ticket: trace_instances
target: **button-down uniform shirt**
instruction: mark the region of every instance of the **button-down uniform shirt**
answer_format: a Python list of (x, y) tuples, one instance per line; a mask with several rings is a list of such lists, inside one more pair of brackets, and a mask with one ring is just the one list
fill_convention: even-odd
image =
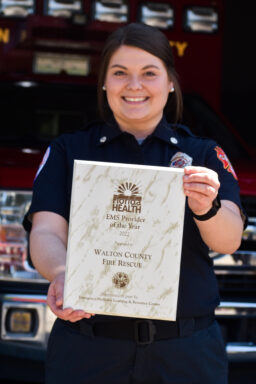
[[(88, 126), (85, 130), (70, 134), (65, 134), (54, 140), (49, 147), (35, 180), (32, 203), (24, 222), (24, 226), (28, 229), (29, 225), (28, 218), (29, 214), (40, 211), (49, 211), (59, 214), (69, 221), (70, 202), (74, 159), (132, 164), (139, 164), (168, 167), (171, 165), (173, 156), (178, 152), (188, 155), (192, 158), (192, 165), (205, 167), (215, 170), (218, 174), (221, 185), (219, 192), (219, 198), (229, 200), (241, 207), (238, 182), (234, 171), (226, 156), (217, 143), (211, 140), (194, 136), (187, 127), (180, 125), (170, 125), (164, 117), (153, 132), (140, 145), (132, 134), (121, 131), (115, 121), (107, 123), (95, 123)], [(209, 250), (201, 237), (190, 210), (186, 203), (182, 251), (177, 316), (180, 317), (192, 317), (212, 313), (219, 303), (219, 297), (217, 281), (213, 269), (213, 263), (209, 255)], [(96, 321), (109, 318), (107, 316), (97, 315), (90, 321)]]

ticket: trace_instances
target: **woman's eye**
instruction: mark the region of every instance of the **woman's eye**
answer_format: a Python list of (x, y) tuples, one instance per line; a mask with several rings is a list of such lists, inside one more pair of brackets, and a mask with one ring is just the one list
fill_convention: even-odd
[(151, 71), (147, 71), (147, 73), (146, 71), (144, 75), (147, 77), (153, 77), (157, 75), (155, 73)]
[(115, 72), (114, 71), (114, 76), (121, 76), (125, 75), (125, 72), (120, 70), (119, 70)]

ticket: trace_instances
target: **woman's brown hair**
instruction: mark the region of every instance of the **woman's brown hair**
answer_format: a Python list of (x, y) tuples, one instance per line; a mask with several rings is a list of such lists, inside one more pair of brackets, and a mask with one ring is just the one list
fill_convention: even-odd
[(165, 110), (175, 123), (182, 118), (183, 105), (181, 89), (177, 78), (177, 74), (174, 67), (174, 61), (171, 47), (169, 42), (165, 35), (161, 31), (154, 27), (139, 23), (131, 23), (114, 31), (108, 38), (103, 49), (101, 56), (101, 60), (98, 78), (98, 106), (101, 117), (106, 120), (111, 116), (111, 112), (107, 102), (105, 93), (102, 89), (105, 81), (106, 72), (111, 58), (112, 56), (118, 48), (124, 45), (136, 47), (146, 51), (162, 60), (167, 70), (170, 79), (174, 84), (175, 91), (170, 94)]

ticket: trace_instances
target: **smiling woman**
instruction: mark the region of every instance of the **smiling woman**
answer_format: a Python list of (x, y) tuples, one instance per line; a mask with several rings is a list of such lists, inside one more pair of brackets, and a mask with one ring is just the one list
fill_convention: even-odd
[[(82, 132), (63, 135), (52, 142), (50, 151), (43, 168), (35, 180), (32, 203), (24, 222), (29, 227), (28, 220), (32, 217), (32, 229), (30, 237), (30, 247), (33, 263), (40, 273), (51, 282), (48, 293), (48, 304), (57, 317), (49, 340), (46, 369), (46, 384), (109, 384), (159, 384), (193, 383), (202, 384), (227, 384), (227, 360), (223, 341), (213, 313), (220, 302), (217, 283), (209, 255), (209, 248), (220, 253), (233, 253), (239, 246), (243, 229), (238, 182), (234, 176), (223, 164), (216, 151), (219, 147), (215, 141), (197, 137), (190, 132), (189, 128), (176, 123), (182, 114), (182, 101), (181, 92), (173, 64), (172, 52), (168, 39), (157, 29), (141, 24), (129, 24), (110, 35), (103, 50), (98, 85), (98, 99), (103, 121), (91, 124)], [(176, 321), (167, 321), (130, 317), (124, 318), (110, 315), (92, 314), (86, 311), (63, 307), (63, 297), (72, 177), (74, 159), (131, 164), (153, 165), (162, 167), (179, 166), (184, 167), (183, 189), (187, 199), (185, 214), (179, 282), (179, 290)], [(140, 201), (140, 196), (130, 196), (138, 186), (136, 179), (126, 183), (122, 180), (118, 183), (122, 196), (117, 196), (116, 204), (133, 219), (127, 223), (112, 205), (115, 215), (107, 217), (118, 228), (126, 227), (125, 236), (144, 220), (135, 213), (140, 213), (140, 205), (123, 204), (128, 201)], [(134, 262), (138, 255), (144, 255), (149, 263), (151, 258), (142, 247), (140, 239), (132, 245), (130, 240), (114, 245), (128, 248), (111, 248), (103, 234), (103, 241), (111, 254), (113, 250), (134, 260), (120, 261), (117, 283), (114, 289), (119, 289), (120, 277), (129, 278), (127, 268), (142, 266)], [(165, 118), (164, 111), (171, 106), (170, 123)], [(162, 256), (161, 246), (153, 257), (161, 262)], [(152, 278), (158, 282), (162, 277), (157, 268)], [(85, 222), (83, 241), (86, 242), (88, 229)], [(158, 220), (165, 220), (170, 227), (170, 217), (166, 215)], [(115, 262), (105, 259), (105, 264), (114, 266)], [(161, 227), (157, 227), (160, 240), (162, 238)], [(118, 300), (123, 300), (122, 292), (118, 291)], [(99, 190), (99, 194), (103, 199), (105, 190)], [(146, 303), (149, 299), (145, 297), (141, 302)], [(134, 304), (139, 303), (134, 295)], [(92, 285), (91, 292), (96, 291)]]

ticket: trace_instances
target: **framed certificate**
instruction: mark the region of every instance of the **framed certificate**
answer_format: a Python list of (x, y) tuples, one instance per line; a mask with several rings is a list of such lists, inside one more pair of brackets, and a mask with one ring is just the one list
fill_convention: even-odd
[(176, 321), (176, 315), (184, 216), (185, 200), (183, 189), (183, 169), (174, 168), (74, 160), (74, 167), (70, 217), (64, 297), (64, 307), (70, 307), (91, 313)]

